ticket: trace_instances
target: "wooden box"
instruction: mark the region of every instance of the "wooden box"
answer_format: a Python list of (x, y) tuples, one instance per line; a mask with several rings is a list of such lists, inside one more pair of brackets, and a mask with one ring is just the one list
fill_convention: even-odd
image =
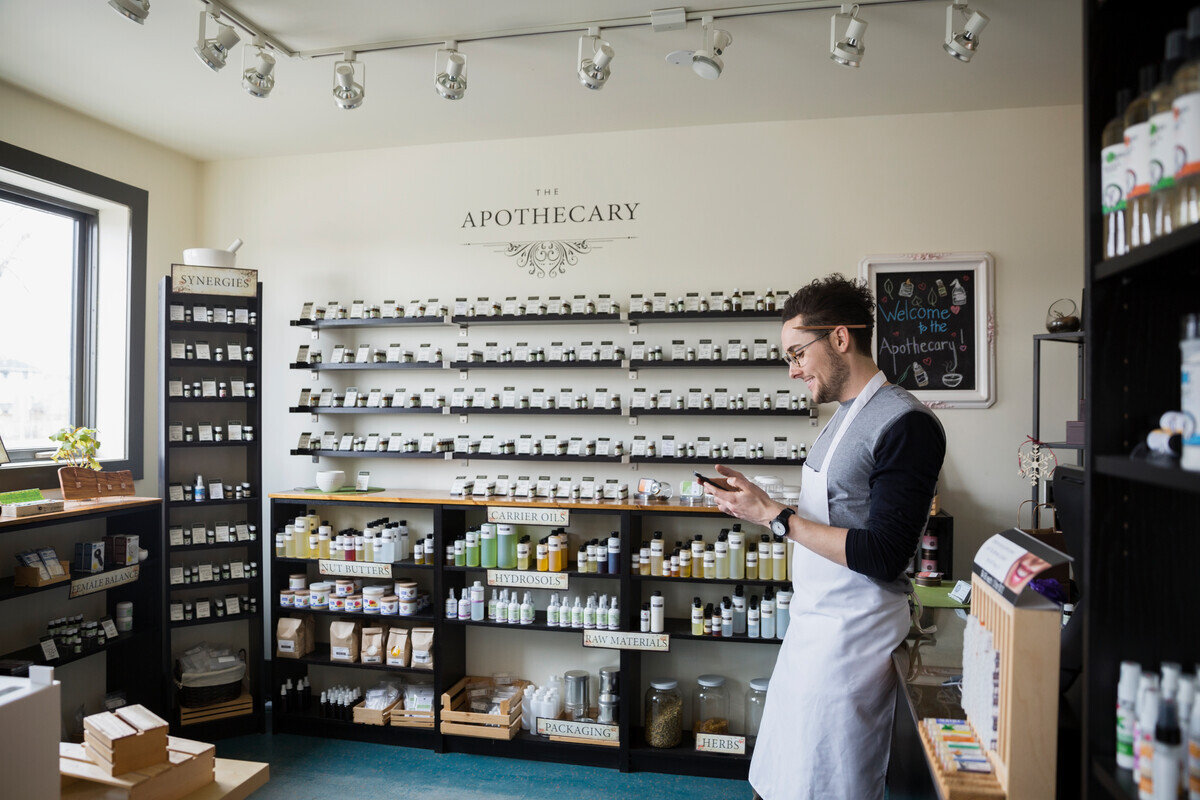
[(367, 709), (365, 706), (365, 700), (353, 707), (353, 721), (357, 723), (371, 725), (384, 726), (388, 724), (390, 716), (393, 710), (402, 700), (399, 699), (384, 709)]
[(63, 576), (41, 579), (40, 571), (37, 567), (17, 566), (14, 575), (14, 587), (40, 587), (71, 580), (70, 569), (70, 562), (59, 559), (60, 563), (64, 572)]
[[(520, 693), (501, 702), (499, 715), (466, 711), (469, 701), (469, 688), (495, 685), (491, 678), (468, 677), (462, 679), (442, 695), (441, 730), (442, 734), (453, 734), (473, 737), (512, 740), (521, 728), (522, 697)], [(530, 683), (518, 680), (512, 684), (523, 690)]]
[(213, 745), (175, 737), (167, 737), (167, 757), (164, 761), (135, 771), (113, 776), (89, 758), (85, 745), (70, 743), (59, 743), (59, 765), (63, 785), (67, 786), (80, 781), (92, 782), (110, 787), (103, 796), (112, 800), (178, 800), (213, 782), (215, 777), (215, 749)]
[(63, 467), (58, 470), (58, 474), (63, 501), (74, 501), (98, 498), (129, 496), (134, 495), (134, 483), (131, 470), (108, 472), (98, 471), (83, 467)]
[(208, 706), (193, 708), (180, 705), (180, 725), (184, 726), (234, 717), (249, 715), (254, 712), (252, 695), (243, 690), (242, 694), (236, 699)]
[(84, 747), (90, 761), (110, 776), (115, 776), (168, 761), (168, 723), (142, 706), (134, 705), (89, 716), (84, 719)]
[(434, 711), (409, 710), (394, 706), (391, 710), (389, 724), (394, 727), (404, 727), (430, 729), (435, 727)]

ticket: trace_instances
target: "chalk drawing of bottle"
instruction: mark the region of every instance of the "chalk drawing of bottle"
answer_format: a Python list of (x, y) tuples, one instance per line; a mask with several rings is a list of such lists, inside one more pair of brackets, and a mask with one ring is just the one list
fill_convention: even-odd
[(913, 375), (918, 387), (923, 388), (929, 384), (929, 379), (926, 371), (918, 362), (913, 362)]
[(910, 279), (906, 279), (904, 283), (901, 286), (898, 293), (900, 297), (912, 297), (914, 290), (914, 286)]
[(947, 372), (943, 374), (941, 379), (944, 385), (950, 388), (955, 388), (961, 384), (963, 376), (956, 372), (957, 366), (957, 349), (952, 349), (953, 361), (947, 364), (949, 368)]
[(947, 297), (947, 290), (941, 278), (936, 280), (936, 285), (938, 293), (941, 297)]
[(952, 295), (951, 299), (953, 305), (963, 306), (967, 301), (967, 293), (956, 278), (952, 283)]

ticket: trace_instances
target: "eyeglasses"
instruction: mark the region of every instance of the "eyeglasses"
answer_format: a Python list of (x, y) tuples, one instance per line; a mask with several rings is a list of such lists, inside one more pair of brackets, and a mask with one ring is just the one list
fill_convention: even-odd
[(839, 327), (844, 327), (849, 329), (866, 328), (865, 324), (852, 324), (848, 325), (795, 326), (795, 330), (826, 330), (822, 334), (812, 341), (804, 345), (791, 347), (783, 354), (782, 359), (790, 366), (799, 366), (801, 358), (805, 350), (830, 335)]

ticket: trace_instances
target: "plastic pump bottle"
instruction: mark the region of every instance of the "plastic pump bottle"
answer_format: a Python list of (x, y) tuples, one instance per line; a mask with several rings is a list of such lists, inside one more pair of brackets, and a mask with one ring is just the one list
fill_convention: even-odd
[(445, 614), (447, 619), (457, 619), (458, 603), (454, 595), (454, 589), (450, 587), (448, 597), (445, 603)]
[(480, 621), (484, 619), (485, 606), (484, 601), (484, 589), (480, 581), (475, 581), (471, 588), (470, 609), (470, 617), (472, 621)]
[(789, 582), (776, 596), (776, 637), (781, 640), (784, 639), (790, 622), (790, 602), (793, 595), (791, 585)]
[(557, 626), (559, 623), (559, 610), (557, 594), (551, 594), (550, 602), (547, 609), (547, 625), (551, 627)]
[(614, 631), (619, 630), (620, 623), (619, 616), (619, 610), (617, 600), (614, 596), (608, 610), (608, 616), (607, 625), (608, 629)]

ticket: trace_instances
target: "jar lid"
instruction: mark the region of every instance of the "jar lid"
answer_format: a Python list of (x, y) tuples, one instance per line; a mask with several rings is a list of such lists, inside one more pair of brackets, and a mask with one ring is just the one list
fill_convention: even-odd
[(671, 678), (657, 678), (655, 679), (651, 679), (650, 684), (652, 688), (662, 690), (670, 690), (678, 688), (678, 683), (677, 679)]
[(712, 688), (724, 686), (726, 680), (724, 676), (713, 674), (706, 674), (698, 677), (697, 680), (700, 686)]
[(763, 692), (767, 691), (769, 684), (769, 678), (763, 677), (761, 678), (755, 678), (751, 679), (749, 685), (753, 690)]
[(385, 595), (386, 587), (382, 586), (368, 586), (363, 589), (363, 595), (381, 596)]
[(316, 582), (309, 585), (310, 590), (315, 591), (322, 592), (320, 591), (328, 592), (331, 588), (331, 584), (328, 582)]

